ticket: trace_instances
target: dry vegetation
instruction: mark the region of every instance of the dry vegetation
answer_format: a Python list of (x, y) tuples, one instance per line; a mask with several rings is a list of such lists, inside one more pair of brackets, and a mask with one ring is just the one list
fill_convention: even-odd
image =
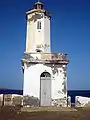
[(0, 120), (90, 120), (90, 108), (83, 108), (85, 109), (81, 108), (78, 108), (77, 111), (61, 111), (63, 110), (57, 111), (46, 111), (42, 110), (44, 111), (29, 112), (22, 112), (20, 111), (20, 107), (4, 107), (0, 108)]

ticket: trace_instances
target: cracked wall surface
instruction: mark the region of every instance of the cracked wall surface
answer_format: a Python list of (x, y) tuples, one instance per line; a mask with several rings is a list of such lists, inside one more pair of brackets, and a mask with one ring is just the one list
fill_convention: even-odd
[(36, 64), (32, 65), (26, 64), (26, 66), (24, 72), (24, 96), (27, 95), (37, 97), (39, 100), (40, 94), (40, 75), (45, 71), (49, 72), (51, 75), (51, 100), (52, 98), (51, 102), (51, 105), (54, 106), (63, 106), (63, 107), (67, 106), (67, 84), (66, 69), (66, 65), (54, 65), (48, 64), (50, 65)]
[[(41, 13), (35, 12), (36, 13), (28, 14), (27, 17), (27, 27), (26, 42), (26, 52), (36, 52), (36, 50), (39, 50), (45, 52), (43, 51), (48, 52), (50, 52), (50, 21), (48, 17), (43, 14), (45, 13)], [(41, 22), (41, 29), (37, 29), (37, 26), (38, 22)]]

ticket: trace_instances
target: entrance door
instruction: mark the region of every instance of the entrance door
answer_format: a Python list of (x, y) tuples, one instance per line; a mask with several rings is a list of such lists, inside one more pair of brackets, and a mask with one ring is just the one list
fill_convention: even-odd
[(40, 105), (43, 106), (50, 106), (51, 104), (51, 77), (50, 73), (46, 72), (43, 72), (40, 77)]

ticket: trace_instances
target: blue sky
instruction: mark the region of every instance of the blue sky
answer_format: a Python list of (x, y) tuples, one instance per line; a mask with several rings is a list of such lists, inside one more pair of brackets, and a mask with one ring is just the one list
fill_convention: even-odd
[[(90, 89), (90, 0), (58, 0), (54, 1), (50, 0), (42, 0), (46, 9), (50, 12), (52, 16), (51, 21), (51, 42), (52, 52), (61, 52), (68, 53), (68, 58), (70, 61), (70, 65), (69, 63), (67, 71), (68, 79), (68, 89), (72, 90), (81, 89)], [(21, 67), (21, 59), (23, 55), (23, 53), (25, 49), (26, 27), (25, 12), (32, 8), (33, 8), (34, 2), (37, 0), (0, 0), (0, 87), (5, 88), (18, 89), (22, 89), (23, 79), (23, 75)]]

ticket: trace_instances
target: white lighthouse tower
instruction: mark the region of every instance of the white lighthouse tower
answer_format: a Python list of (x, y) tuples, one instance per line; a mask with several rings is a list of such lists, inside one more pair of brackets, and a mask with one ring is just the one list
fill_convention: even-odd
[(27, 12), (26, 13), (27, 26), (26, 41), (26, 51), (24, 52), (24, 56), (22, 60), (22, 66), (24, 75), (23, 94), (24, 96), (28, 95), (29, 96), (37, 97), (39, 100), (40, 106), (50, 106), (54, 105), (61, 106), (66, 106), (67, 104), (67, 82), (66, 71), (66, 67), (69, 62), (66, 58), (67, 54), (59, 53), (60, 54), (55, 53), (51, 53), (50, 42), (50, 21), (51, 17), (49, 12), (45, 10), (43, 4), (40, 2), (35, 3), (35, 4), (33, 9)]

